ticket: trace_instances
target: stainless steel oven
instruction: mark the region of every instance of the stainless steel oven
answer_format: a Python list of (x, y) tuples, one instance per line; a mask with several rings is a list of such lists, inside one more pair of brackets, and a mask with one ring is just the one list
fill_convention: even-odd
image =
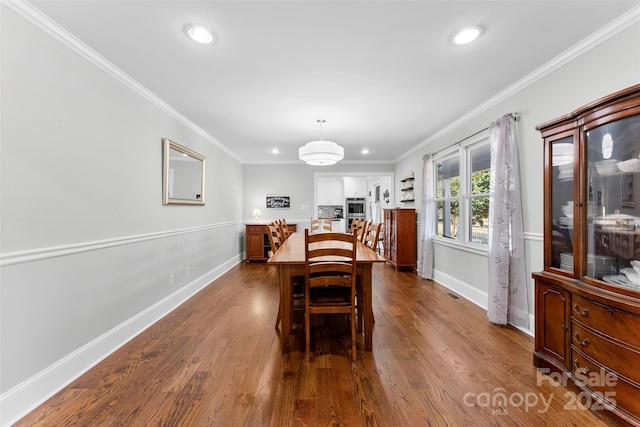
[(365, 202), (365, 198), (346, 198), (346, 204), (345, 202), (346, 210), (346, 216), (357, 217), (366, 217), (365, 205), (366, 206)]
[(345, 231), (347, 232), (350, 230), (351, 224), (354, 219), (366, 219), (366, 198), (346, 198), (345, 203), (345, 219), (346, 217)]

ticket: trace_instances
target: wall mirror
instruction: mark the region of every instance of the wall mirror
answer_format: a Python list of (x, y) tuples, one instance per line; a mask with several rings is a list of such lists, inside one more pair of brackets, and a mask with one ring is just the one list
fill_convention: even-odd
[(204, 205), (205, 179), (205, 157), (166, 138), (163, 141), (163, 204), (175, 204)]

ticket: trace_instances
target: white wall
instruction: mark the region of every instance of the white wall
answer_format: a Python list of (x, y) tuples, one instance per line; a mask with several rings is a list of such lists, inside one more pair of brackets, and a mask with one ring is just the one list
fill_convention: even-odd
[[(397, 188), (401, 177), (414, 169), (417, 178), (422, 176), (422, 156), (445, 148), (485, 128), (493, 121), (507, 113), (518, 112), (521, 117), (518, 127), (518, 138), (521, 173), (527, 266), (527, 277), (543, 268), (543, 148), (541, 136), (535, 129), (536, 125), (568, 113), (596, 99), (640, 82), (640, 25), (636, 24), (589, 50), (561, 67), (543, 75), (537, 80), (531, 76), (531, 83), (495, 102), (485, 108), (479, 108), (468, 120), (401, 159), (395, 166)], [(436, 244), (434, 261), (435, 279), (464, 295), (483, 307), (487, 307), (488, 268), (486, 255)], [(416, 208), (421, 209), (421, 179), (416, 179)], [(533, 280), (530, 278), (529, 301), (531, 317), (533, 317)], [(531, 323), (529, 333), (534, 330)]]
[[(169, 113), (21, 17), (4, 5), (0, 6), (1, 44), (0, 215), (0, 340), (0, 424), (11, 422), (180, 303), (243, 258), (242, 166), (186, 122)], [(206, 206), (162, 206), (162, 140), (163, 136), (206, 156)], [(169, 275), (174, 274), (175, 285), (170, 286)]]
[[(393, 165), (389, 164), (366, 165), (343, 163), (326, 167), (315, 167), (302, 164), (269, 165), (265, 164), (246, 164), (243, 168), (243, 200), (244, 208), (243, 215), (246, 221), (252, 222), (251, 212), (255, 207), (260, 208), (262, 213), (261, 221), (267, 223), (275, 219), (284, 218), (290, 223), (308, 224), (310, 218), (318, 216), (314, 208), (314, 176), (318, 173), (342, 175), (340, 176), (354, 175), (365, 176), (369, 173), (392, 173)], [(265, 209), (265, 198), (267, 194), (291, 195), (291, 209)], [(306, 210), (301, 208), (304, 204), (307, 208)]]
[[(0, 8), (1, 39), (0, 216), (0, 424), (7, 423), (24, 413), (242, 258), (244, 221), (251, 221), (252, 208), (264, 206), (265, 194), (288, 194), (293, 198), (290, 211), (263, 211), (263, 221), (283, 217), (292, 222), (305, 221), (314, 215), (314, 172), (344, 173), (395, 172), (396, 195), (400, 193), (398, 180), (412, 170), (421, 177), (423, 153), (437, 151), (483, 128), (504, 113), (517, 111), (521, 114), (520, 131), (528, 274), (542, 268), (542, 144), (534, 125), (568, 112), (592, 100), (640, 81), (639, 29), (637, 25), (476, 115), (393, 165), (340, 164), (326, 169), (301, 165), (241, 165), (201, 132), (126, 86), (122, 82), (23, 19), (3, 4)], [(161, 206), (162, 137), (167, 137), (207, 156), (206, 206)], [(459, 290), (481, 305), (486, 292), (486, 257), (438, 245), (435, 266), (441, 282)], [(415, 180), (416, 207), (420, 206), (421, 180)], [(175, 275), (175, 286), (169, 286), (169, 274)]]

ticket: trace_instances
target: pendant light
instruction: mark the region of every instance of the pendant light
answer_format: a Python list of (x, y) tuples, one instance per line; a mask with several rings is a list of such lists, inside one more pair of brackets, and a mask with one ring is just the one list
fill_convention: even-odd
[(299, 148), (299, 159), (310, 165), (321, 166), (332, 165), (343, 159), (344, 155), (344, 149), (334, 142), (322, 140), (322, 125), (327, 121), (323, 119), (318, 119), (317, 121), (320, 125), (320, 140), (308, 142), (303, 146)]

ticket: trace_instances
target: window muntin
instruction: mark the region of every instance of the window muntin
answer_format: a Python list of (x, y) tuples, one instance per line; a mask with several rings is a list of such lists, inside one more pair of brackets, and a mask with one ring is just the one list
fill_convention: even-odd
[(440, 156), (436, 155), (434, 160), (436, 215), (436, 236), (453, 240), (463, 244), (487, 245), (488, 239), (489, 185), (491, 175), (490, 171), (491, 153), (488, 138), (484, 136), (472, 144), (461, 146), (457, 151)]

